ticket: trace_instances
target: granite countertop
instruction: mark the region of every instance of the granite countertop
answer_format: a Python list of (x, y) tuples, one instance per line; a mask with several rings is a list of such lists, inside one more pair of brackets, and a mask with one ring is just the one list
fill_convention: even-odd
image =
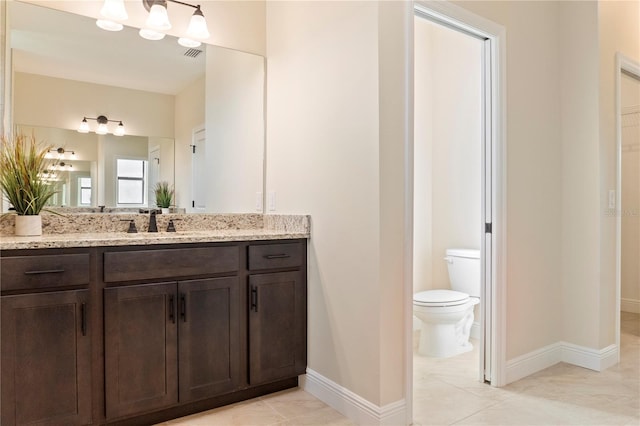
[[(146, 223), (137, 223), (146, 220), (146, 215), (131, 216), (138, 226), (139, 233), (127, 233), (118, 219), (117, 229), (110, 229), (112, 223), (106, 215), (97, 214), (93, 221), (84, 216), (74, 223), (74, 216), (66, 215), (63, 220), (56, 217), (50, 218), (52, 222), (46, 225), (43, 217), (43, 235), (35, 237), (19, 237), (7, 232), (0, 233), (0, 250), (116, 246), (219, 242), (230, 241), (249, 241), (310, 238), (309, 216), (277, 215), (191, 215), (187, 218), (170, 215), (172, 219), (186, 220), (177, 224), (178, 232), (163, 232), (166, 227), (161, 227), (169, 217), (159, 220), (158, 229), (162, 232), (152, 233), (146, 232)], [(51, 227), (52, 223), (61, 220), (66, 223), (56, 223), (56, 230), (67, 229), (64, 233), (47, 233), (46, 229)]]

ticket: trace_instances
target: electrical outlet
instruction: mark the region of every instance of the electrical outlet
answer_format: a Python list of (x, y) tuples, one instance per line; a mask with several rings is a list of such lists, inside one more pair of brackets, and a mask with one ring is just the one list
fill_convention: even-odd
[(608, 208), (611, 209), (615, 209), (616, 207), (616, 191), (614, 190), (609, 190), (608, 197)]
[(259, 192), (256, 192), (255, 205), (255, 210), (261, 212), (262, 212), (263, 208), (263, 194), (260, 190)]
[(276, 211), (276, 194), (274, 191), (270, 191), (269, 193), (268, 191), (268, 201), (267, 199), (268, 206), (268, 210), (271, 211)]

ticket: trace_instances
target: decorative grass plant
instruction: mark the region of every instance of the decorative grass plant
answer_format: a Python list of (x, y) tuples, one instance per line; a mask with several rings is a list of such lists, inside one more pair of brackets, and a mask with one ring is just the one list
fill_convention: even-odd
[(51, 167), (56, 163), (45, 156), (53, 146), (44, 146), (37, 143), (34, 136), (29, 137), (20, 134), (12, 137), (2, 137), (0, 151), (0, 186), (5, 196), (15, 209), (18, 215), (39, 215), (50, 198), (57, 192), (52, 185), (43, 178), (48, 174)]
[(174, 190), (170, 187), (168, 182), (164, 181), (159, 181), (161, 182), (157, 182), (154, 191), (155, 191), (156, 203), (158, 207), (163, 208), (168, 208), (172, 205)]

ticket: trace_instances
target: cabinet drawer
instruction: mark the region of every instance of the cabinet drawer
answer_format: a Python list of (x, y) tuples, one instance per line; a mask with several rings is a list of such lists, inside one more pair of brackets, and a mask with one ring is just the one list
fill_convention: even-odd
[(0, 281), (2, 291), (52, 288), (68, 286), (88, 285), (90, 280), (90, 257), (88, 253), (75, 254), (45, 255), (8, 257), (0, 258)]
[(297, 267), (303, 264), (303, 249), (301, 243), (284, 243), (282, 244), (254, 245), (249, 246), (248, 261), (250, 271), (251, 270), (271, 269)]
[(104, 253), (104, 282), (111, 282), (182, 277), (189, 276), (215, 274), (238, 271), (239, 266), (239, 248), (235, 246), (191, 248), (109, 252)]

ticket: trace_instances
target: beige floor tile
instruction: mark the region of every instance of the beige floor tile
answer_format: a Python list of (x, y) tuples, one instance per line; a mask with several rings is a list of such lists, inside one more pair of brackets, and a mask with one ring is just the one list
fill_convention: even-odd
[(459, 425), (581, 425), (594, 425), (603, 426), (626, 425), (633, 417), (607, 413), (596, 409), (555, 401), (548, 399), (521, 395), (480, 411), (454, 424)]
[(327, 408), (327, 405), (310, 394), (298, 388), (283, 391), (261, 397), (262, 400), (275, 410), (275, 411), (286, 419), (290, 419), (308, 414), (321, 409)]
[(286, 419), (279, 414), (270, 406), (265, 402), (258, 399), (254, 399), (246, 402), (218, 408), (167, 422), (171, 426), (244, 426), (251, 425), (259, 426), (274, 425)]
[(452, 385), (435, 379), (414, 385), (414, 421), (419, 424), (434, 424), (438, 425), (445, 424), (452, 424), (488, 407), (496, 404), (497, 402), (490, 399), (478, 396)]
[(325, 405), (324, 407), (287, 420), (278, 424), (278, 426), (299, 426), (312, 425), (335, 426), (353, 426), (357, 425), (335, 410)]
[[(612, 426), (617, 425), (640, 425), (640, 314), (621, 313), (621, 363), (602, 372), (597, 372), (568, 364), (560, 363), (502, 388), (489, 387), (477, 380), (478, 368), (477, 347), (472, 352), (448, 359), (431, 359), (414, 354), (414, 424), (418, 426), (448, 424), (473, 425), (584, 425)], [(468, 412), (472, 413), (456, 420), (452, 419)], [(457, 410), (457, 415), (449, 414)], [(486, 406), (480, 406), (484, 400)]]

